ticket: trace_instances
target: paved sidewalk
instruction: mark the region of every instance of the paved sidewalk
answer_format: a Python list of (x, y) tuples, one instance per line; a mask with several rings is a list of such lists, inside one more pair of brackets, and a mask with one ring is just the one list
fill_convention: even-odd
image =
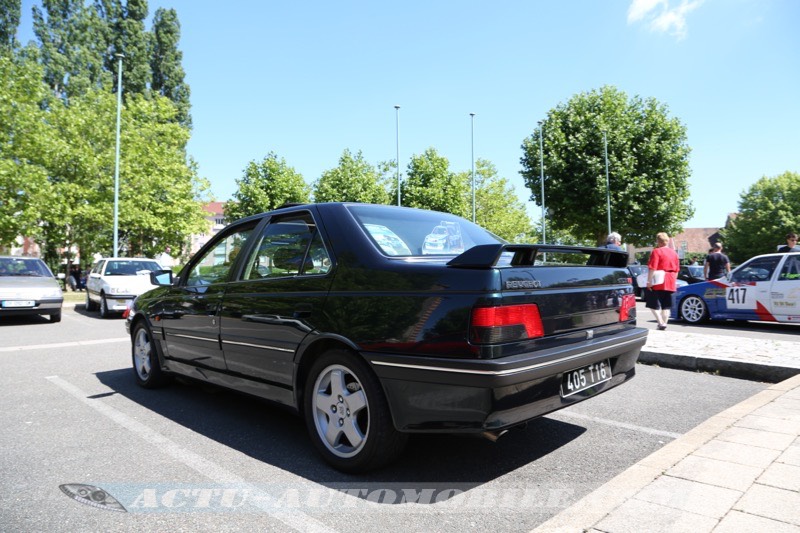
[(670, 330), (674, 323), (665, 331), (651, 331), (646, 344), (640, 355), (639, 361), (644, 363), (720, 374), (730, 376), (775, 383), (789, 378), (800, 373), (800, 328), (798, 328), (797, 341), (782, 341), (757, 339), (724, 335), (688, 333)]
[(652, 330), (640, 359), (654, 364), (753, 377), (773, 381), (779, 378), (784, 380), (715, 416), (644, 459), (534, 530), (538, 532), (576, 532), (585, 531), (614, 533), (654, 531), (663, 532), (789, 532), (800, 533), (800, 334), (797, 341), (759, 341), (747, 338)]

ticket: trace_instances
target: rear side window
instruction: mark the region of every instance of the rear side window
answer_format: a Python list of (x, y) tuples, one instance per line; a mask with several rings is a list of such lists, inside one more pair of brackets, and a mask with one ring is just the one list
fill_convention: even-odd
[(800, 254), (788, 256), (779, 276), (779, 280), (800, 280)]

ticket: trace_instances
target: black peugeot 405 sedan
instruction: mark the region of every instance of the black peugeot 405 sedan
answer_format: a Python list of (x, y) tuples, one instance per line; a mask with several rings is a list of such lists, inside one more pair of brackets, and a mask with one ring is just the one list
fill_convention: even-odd
[(154, 389), (178, 375), (232, 389), (283, 404), (303, 415), (314, 446), (331, 465), (345, 472), (362, 472), (385, 465), (400, 454), (411, 432), (479, 433), (494, 439), (507, 429), (601, 393), (633, 377), (639, 352), (646, 340), (646, 329), (636, 327), (635, 299), (624, 253), (598, 248), (510, 244), (471, 222), (448, 214), (407, 208), (361, 204), (326, 203), (290, 206), (234, 222), (209, 241), (174, 278), (170, 270), (150, 274), (160, 286), (136, 298), (127, 318), (135, 377), (140, 386)]

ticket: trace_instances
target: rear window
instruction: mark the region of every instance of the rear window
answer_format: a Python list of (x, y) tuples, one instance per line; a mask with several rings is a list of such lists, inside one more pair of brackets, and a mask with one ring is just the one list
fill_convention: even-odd
[(473, 223), (450, 214), (406, 208), (370, 205), (356, 205), (347, 207), (360, 225), (382, 253), (389, 256), (405, 257), (414, 256), (458, 255), (476, 245), (504, 243), (507, 242)]

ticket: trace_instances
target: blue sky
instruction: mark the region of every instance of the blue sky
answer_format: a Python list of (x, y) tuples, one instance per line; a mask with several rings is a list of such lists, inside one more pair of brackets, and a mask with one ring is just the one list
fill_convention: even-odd
[[(399, 105), (399, 138), (401, 169), (411, 157), (432, 146), (449, 159), (453, 171), (468, 171), (471, 166), (470, 113), (474, 113), (474, 157), (490, 160), (514, 186), (536, 223), (539, 215), (519, 174), (522, 141), (550, 109), (578, 94), (611, 84), (630, 96), (655, 97), (686, 125), (691, 154), (691, 199), (696, 211), (685, 227), (720, 227), (737, 208), (740, 194), (761, 177), (800, 170), (800, 3), (794, 0), (633, 0), (393, 1), (288, 2), (265, 1), (151, 0), (149, 22), (157, 7), (175, 7), (182, 25), (181, 48), (190, 87), (194, 128), (189, 150), (218, 200), (229, 200), (247, 163), (274, 151), (311, 182), (336, 165), (343, 150), (361, 151), (370, 163), (396, 159), (395, 105)], [(32, 38), (31, 6), (39, 2), (24, 1), (19, 36), (24, 43)]]

